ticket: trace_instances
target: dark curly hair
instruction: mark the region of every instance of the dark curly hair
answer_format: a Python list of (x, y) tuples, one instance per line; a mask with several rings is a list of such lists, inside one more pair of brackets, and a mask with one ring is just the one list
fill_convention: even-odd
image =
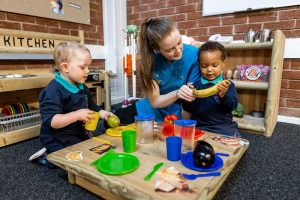
[(207, 42), (202, 45), (201, 45), (199, 53), (199, 58), (201, 55), (201, 54), (205, 52), (220, 51), (221, 55), (221, 58), (223, 62), (226, 58), (227, 54), (225, 48), (221, 43), (212, 41), (209, 41)]

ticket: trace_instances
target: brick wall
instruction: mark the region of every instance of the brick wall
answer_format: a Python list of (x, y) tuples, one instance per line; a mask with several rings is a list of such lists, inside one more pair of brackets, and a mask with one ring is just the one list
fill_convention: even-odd
[[(0, 11), (0, 28), (19, 30), (48, 33), (67, 35), (78, 35), (78, 30), (84, 30), (85, 44), (104, 45), (104, 40), (103, 33), (102, 0), (90, 0), (90, 14), (91, 24), (89, 25), (56, 20), (24, 15), (12, 13), (4, 12)], [(0, 60), (0, 70), (24, 69), (41, 68), (51, 68), (53, 65), (53, 61), (49, 60), (19, 60), (15, 61), (7, 60)], [(104, 60), (93, 60), (92, 66), (95, 68), (99, 68), (104, 69)]]
[[(287, 38), (300, 38), (300, 6), (292, 6), (264, 11), (248, 12), (236, 14), (228, 14), (203, 17), (202, 14), (202, 1), (188, 0), (127, 0), (128, 10), (128, 24), (133, 24), (140, 25), (145, 18), (156, 16), (167, 16), (175, 22), (181, 33), (193, 37), (198, 40), (203, 41), (207, 41), (208, 37), (213, 34), (232, 35), (235, 40), (241, 40), (245, 32), (246, 32), (251, 28), (254, 30), (259, 30), (263, 28), (278, 29), (282, 30)], [(279, 113), (280, 115), (300, 117), (300, 59), (284, 59), (284, 66), (280, 99), (280, 106)]]

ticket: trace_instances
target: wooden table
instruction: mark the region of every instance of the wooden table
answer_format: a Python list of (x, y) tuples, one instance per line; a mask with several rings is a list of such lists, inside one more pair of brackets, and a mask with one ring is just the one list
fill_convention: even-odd
[[(159, 162), (164, 162), (164, 166), (160, 170), (173, 166), (182, 173), (201, 173), (185, 168), (180, 161), (176, 162), (171, 162), (166, 159), (166, 149), (164, 141), (157, 139), (151, 144), (138, 145), (137, 151), (132, 154), (138, 157), (140, 161), (140, 165), (138, 169), (131, 173), (117, 176), (107, 175), (98, 172), (94, 166), (90, 166), (90, 163), (102, 156), (89, 150), (94, 147), (103, 144), (103, 142), (93, 139), (88, 140), (58, 151), (48, 155), (48, 160), (52, 163), (64, 169), (68, 172), (68, 179), (69, 183), (76, 184), (106, 199), (170, 199), (175, 200), (190, 199), (212, 199), (237, 163), (245, 152), (249, 145), (248, 141), (242, 146), (238, 148), (229, 147), (210, 138), (217, 134), (209, 133), (205, 133), (200, 139), (209, 142), (214, 148), (216, 152), (229, 153), (230, 157), (222, 157), (225, 165), (219, 170), (223, 175), (216, 177), (199, 178), (192, 181), (188, 181), (189, 187), (194, 192), (188, 193), (171, 192), (169, 193), (155, 191), (155, 181), (158, 177), (157, 173), (150, 181), (146, 182), (143, 179), (152, 169), (155, 164)], [(117, 147), (114, 152), (123, 153), (122, 142), (121, 137), (111, 137), (107, 135), (101, 135), (100, 138), (107, 140)], [(79, 161), (70, 161), (65, 158), (66, 154), (75, 151), (83, 151), (83, 160)]]

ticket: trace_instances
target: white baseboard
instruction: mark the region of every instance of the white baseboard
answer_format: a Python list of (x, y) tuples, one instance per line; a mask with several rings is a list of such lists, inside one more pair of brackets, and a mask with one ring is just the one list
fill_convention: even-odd
[(278, 122), (282, 122), (294, 124), (299, 124), (300, 126), (300, 118), (295, 117), (291, 117), (287, 116), (278, 115), (278, 119), (277, 120)]

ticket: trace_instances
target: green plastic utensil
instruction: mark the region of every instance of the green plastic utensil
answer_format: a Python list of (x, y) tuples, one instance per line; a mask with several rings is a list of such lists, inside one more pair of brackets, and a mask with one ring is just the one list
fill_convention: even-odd
[(149, 181), (158, 169), (164, 165), (164, 164), (165, 163), (162, 162), (158, 163), (154, 166), (152, 171), (146, 176), (144, 177), (144, 181)]

